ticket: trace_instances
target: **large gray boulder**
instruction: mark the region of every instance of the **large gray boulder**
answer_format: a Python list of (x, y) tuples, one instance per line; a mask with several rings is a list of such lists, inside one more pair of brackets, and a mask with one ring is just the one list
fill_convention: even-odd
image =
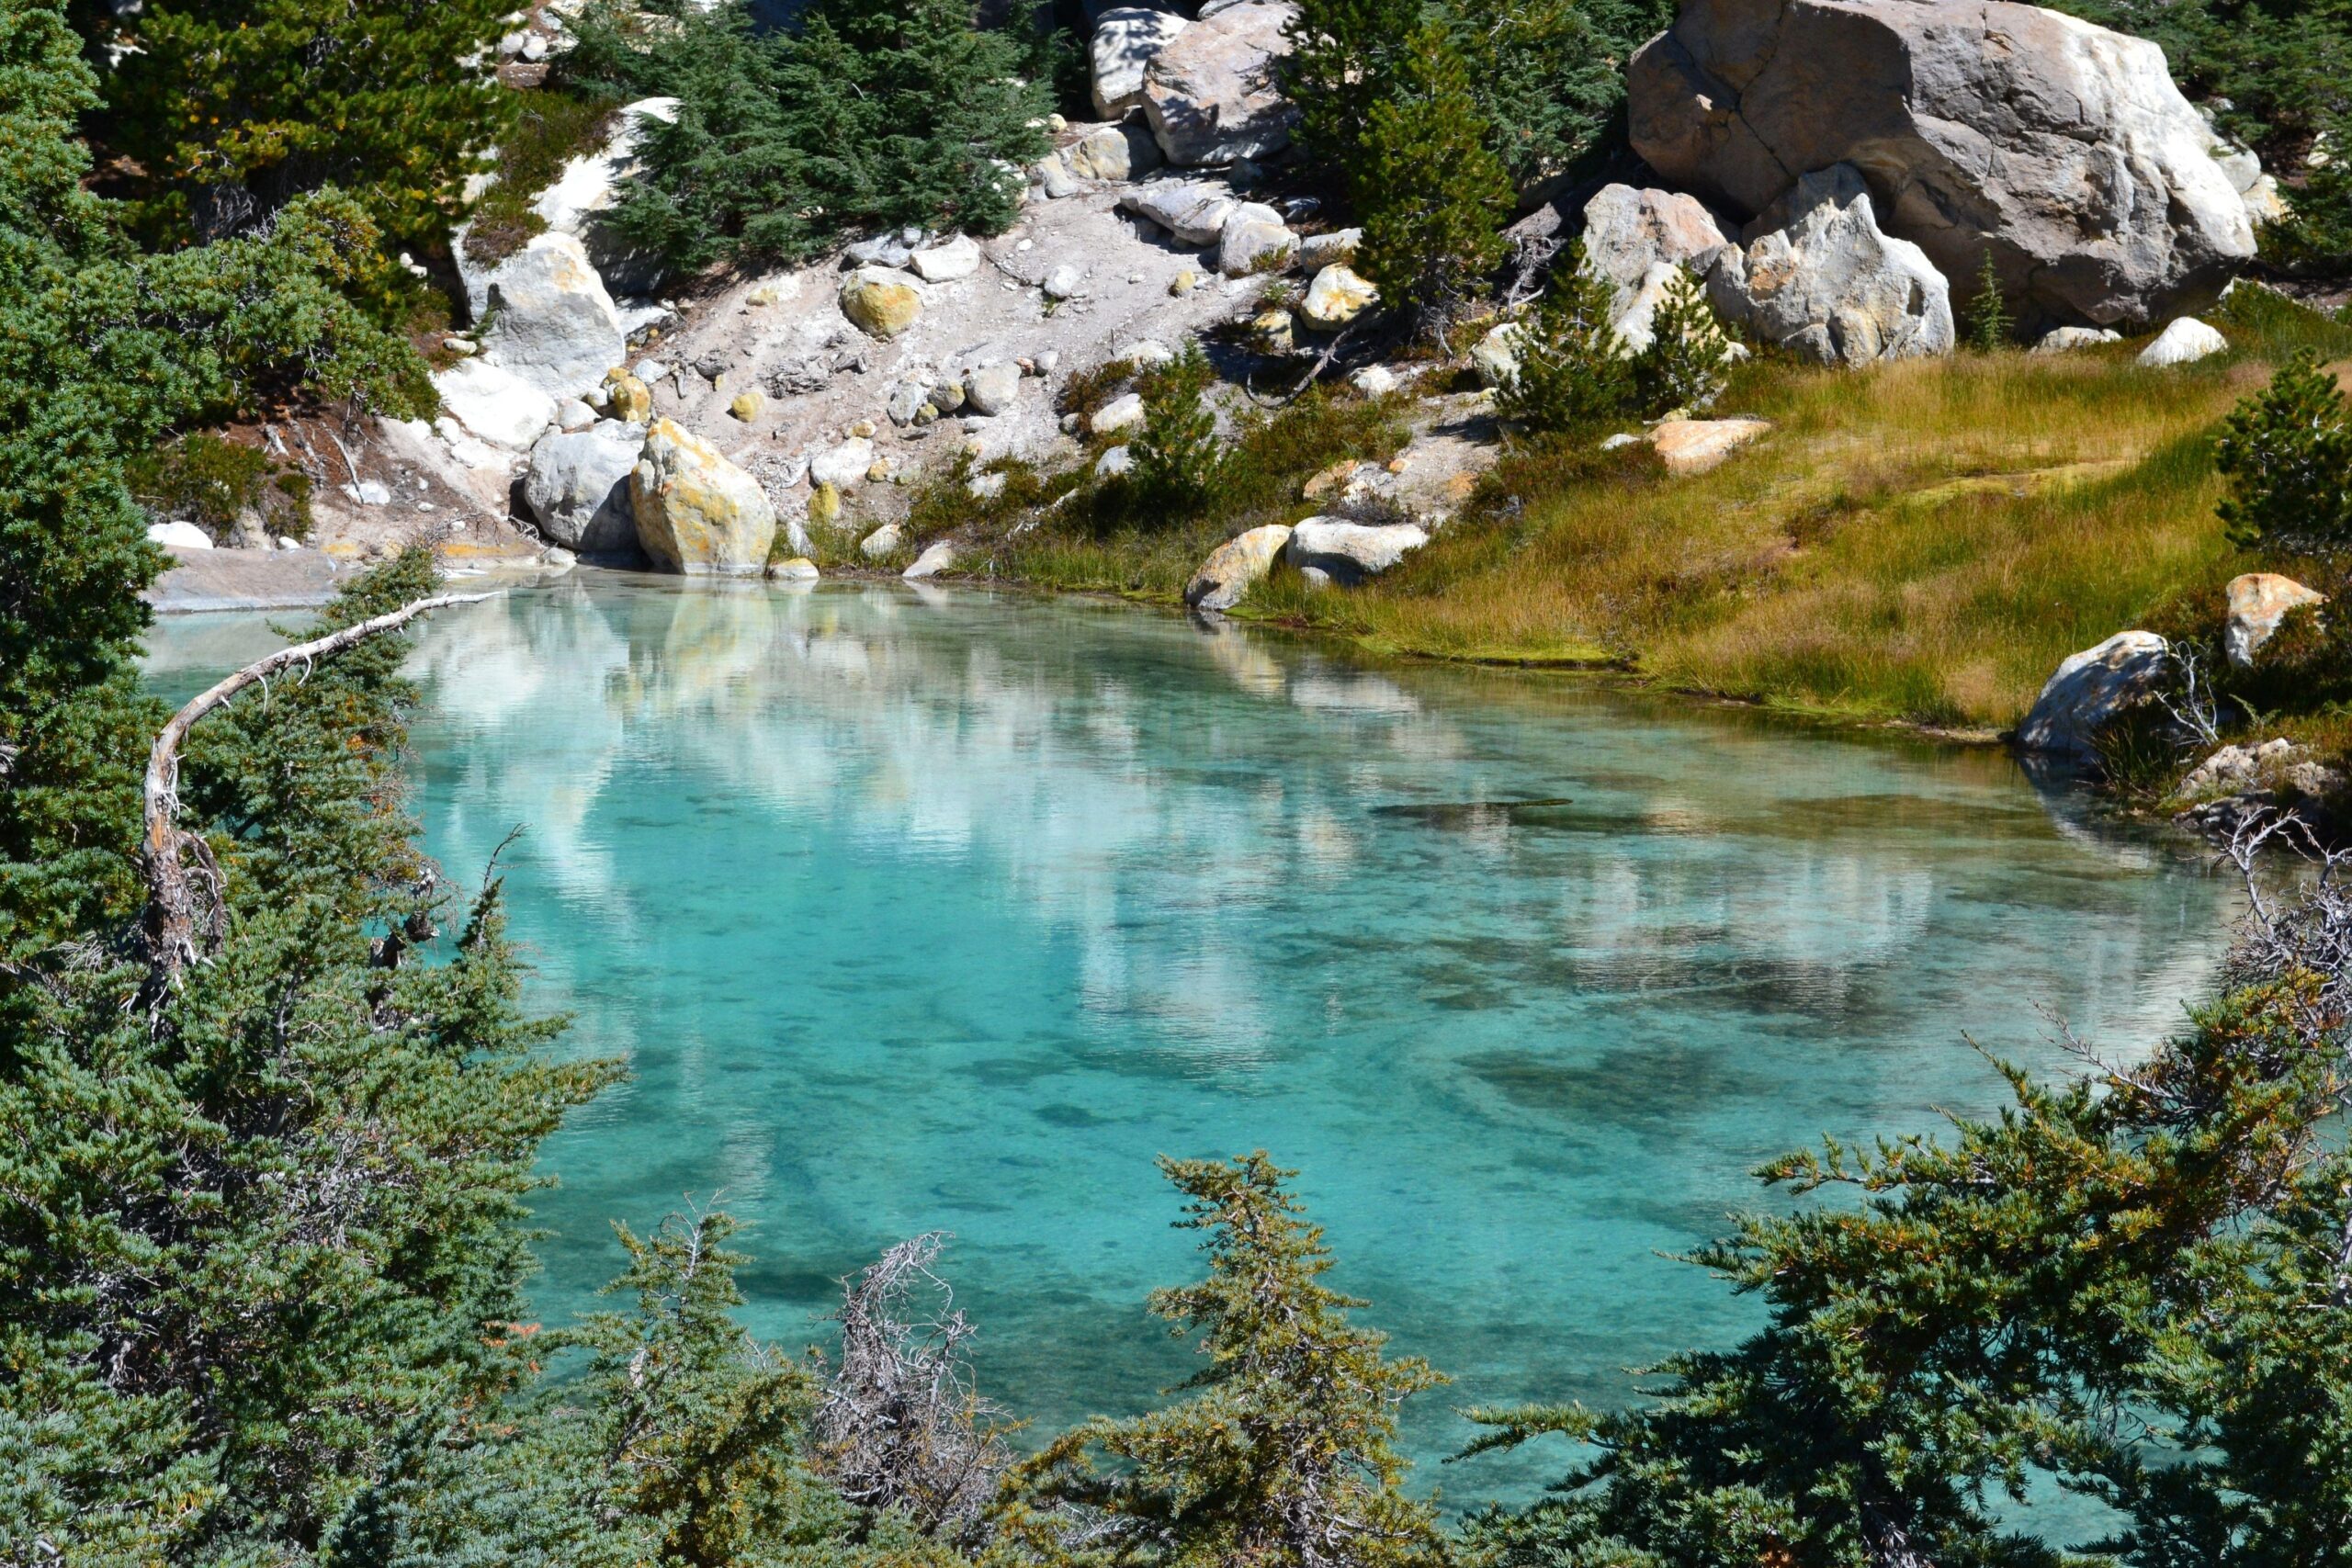
[(1611, 320), (1620, 320), (1632, 306), (1659, 263), (1684, 265), (1702, 276), (1716, 253), (1730, 241), (1713, 216), (1699, 199), (1684, 194), (1611, 184), (1602, 188), (1585, 205), (1583, 238), (1586, 271), (1612, 287)]
[(628, 480), (644, 445), (644, 427), (607, 421), (576, 433), (549, 433), (532, 447), (523, 490), (524, 505), (548, 542), (588, 555), (634, 551), (638, 543)]
[(1857, 367), (1879, 361), (1950, 353), (1957, 342), (1948, 283), (1918, 245), (1883, 234), (1876, 221), (1871, 200), (1858, 170), (1842, 164), (1805, 176), (1744, 231), (1745, 246), (1719, 250), (1707, 276), (1709, 299), (1719, 314), (1769, 342), (1788, 346), (1817, 363)]
[(537, 235), (492, 272), (488, 287), (489, 303), (494, 315), (481, 355), (483, 361), (554, 399), (576, 396), (599, 384), (607, 370), (626, 361), (626, 336), (615, 303), (577, 236), (553, 232)]
[(1181, 165), (1212, 165), (1263, 157), (1287, 145), (1297, 111), (1281, 96), (1274, 80), (1274, 64), (1291, 47), (1283, 33), (1295, 8), (1285, 0), (1242, 0), (1204, 16), (1156, 53), (1145, 73), (1141, 96), (1151, 128), (1169, 161)]
[(1115, 120), (1144, 101), (1145, 73), (1153, 60), (1192, 25), (1185, 17), (1158, 9), (1125, 6), (1102, 12), (1089, 45), (1092, 96), (1097, 111), (1105, 119)]
[(2114, 717), (2149, 699), (2160, 689), (2169, 663), (2169, 645), (2163, 637), (2137, 629), (2120, 633), (2064, 660), (2046, 684), (2015, 737), (2023, 750), (2079, 761), (2089, 761), (2096, 756), (2095, 739), (2099, 729)]
[(2000, 0), (1688, 0), (1673, 28), (1645, 44), (1628, 66), (1630, 130), (1634, 148), (1666, 180), (1747, 216), (1763, 212), (1805, 175), (1844, 162), (1866, 176), (1884, 230), (1918, 244), (1945, 276), (1974, 276), (1988, 251), (2007, 294), (2033, 317), (2101, 324), (2143, 321), (2215, 284), (2256, 249), (2244, 202), (2209, 151), (2210, 131), (2172, 82), (2160, 48), (2051, 11)]

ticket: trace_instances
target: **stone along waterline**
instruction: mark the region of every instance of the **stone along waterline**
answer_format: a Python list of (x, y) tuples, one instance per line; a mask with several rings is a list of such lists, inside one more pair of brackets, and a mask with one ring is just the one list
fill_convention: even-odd
[[(537, 955), (537, 1000), (575, 1015), (567, 1048), (624, 1056), (635, 1074), (549, 1145), (542, 1312), (568, 1318), (618, 1266), (607, 1220), (646, 1224), (683, 1202), (722, 1203), (749, 1222), (751, 1322), (791, 1343), (820, 1340), (835, 1280), (902, 1235), (943, 1226), (989, 1388), (1047, 1432), (1089, 1411), (1139, 1408), (1188, 1365), (1140, 1304), (1196, 1267), (1152, 1156), (1266, 1148), (1292, 1166), (1370, 1319), (1457, 1379), (1409, 1416), (1411, 1450), (1433, 1461), (1469, 1434), (1451, 1407), (1542, 1397), (1627, 1398), (1631, 1367), (1741, 1331), (1754, 1308), (1670, 1258), (1764, 1197), (1745, 1173), (1826, 1131), (1850, 1136), (1930, 1127), (1936, 1107), (1988, 1108), (1999, 1085), (1962, 1036), (2057, 1070), (2047, 1009), (2118, 1048), (2152, 1038), (2206, 985), (2233, 900), (2192, 857), (2055, 819), (2003, 755), (1824, 734), (1766, 719), (1509, 671), (1368, 665), (1274, 636), (1087, 603), (886, 587), (701, 587), (605, 578), (443, 614), (420, 637), (413, 775), (431, 850), (464, 882), (517, 822), (529, 829), (503, 856), (516, 933)], [(235, 660), (236, 627), (184, 621), (159, 629), (158, 682)], [(1555, 1455), (1484, 1461), (1443, 1473), (1452, 1500), (1526, 1494), (1554, 1472)]]

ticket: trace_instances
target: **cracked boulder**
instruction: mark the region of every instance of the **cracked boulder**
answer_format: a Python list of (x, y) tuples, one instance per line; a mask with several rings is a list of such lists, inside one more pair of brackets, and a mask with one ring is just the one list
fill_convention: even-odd
[(1718, 252), (1706, 277), (1710, 300), (1721, 316), (1770, 342), (1789, 347), (1818, 364), (1859, 367), (1873, 362), (1950, 353), (1957, 343), (1948, 282), (1918, 245), (1883, 233), (1863, 180), (1851, 165), (1840, 164), (1805, 176), (1745, 231), (1746, 247), (1727, 246)]
[(1920, 246), (1944, 276), (1974, 276), (1988, 252), (2006, 292), (2029, 318), (2103, 325), (2145, 321), (2217, 284), (2256, 250), (2243, 197), (2209, 151), (2211, 132), (2172, 82), (2161, 48), (2043, 8), (1997, 0), (1690, 0), (1672, 27), (1639, 50), (1627, 69), (1632, 144), (1664, 180), (1747, 218), (1779, 203), (1805, 175), (1845, 163), (1865, 178), (1885, 232)]

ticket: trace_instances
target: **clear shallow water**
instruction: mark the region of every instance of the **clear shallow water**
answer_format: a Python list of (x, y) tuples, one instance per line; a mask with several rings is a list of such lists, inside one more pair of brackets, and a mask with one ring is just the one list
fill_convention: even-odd
[[(872, 586), (698, 588), (605, 578), (441, 614), (421, 638), (414, 774), (431, 850), (466, 883), (515, 823), (529, 830), (504, 856), (515, 931), (537, 956), (537, 1000), (575, 1013), (571, 1047), (626, 1058), (634, 1073), (549, 1145), (542, 1311), (567, 1317), (619, 1266), (605, 1221), (647, 1224), (686, 1201), (721, 1202), (748, 1222), (750, 1320), (768, 1336), (813, 1342), (837, 1279), (904, 1235), (944, 1226), (989, 1388), (1047, 1432), (1086, 1412), (1137, 1409), (1187, 1368), (1140, 1302), (1196, 1267), (1152, 1156), (1268, 1149), (1293, 1167), (1371, 1321), (1456, 1378), (1408, 1417), (1410, 1449), (1431, 1461), (1469, 1435), (1449, 1407), (1542, 1398), (1626, 1399), (1630, 1367), (1741, 1332), (1755, 1308), (1670, 1258), (1762, 1198), (1745, 1173), (1819, 1134), (1900, 1133), (1995, 1102), (1998, 1083), (1962, 1037), (2056, 1069), (2044, 1008), (2119, 1048), (2169, 1028), (2222, 944), (2229, 889), (2173, 850), (2056, 821), (2005, 756), (1844, 735), (1538, 674), (1366, 663), (1280, 637), (1090, 603)], [(256, 622), (202, 618), (158, 628), (154, 678), (174, 688), (249, 655)], [(1553, 1454), (1422, 1472), (1456, 1500), (1525, 1493), (1555, 1472)]]

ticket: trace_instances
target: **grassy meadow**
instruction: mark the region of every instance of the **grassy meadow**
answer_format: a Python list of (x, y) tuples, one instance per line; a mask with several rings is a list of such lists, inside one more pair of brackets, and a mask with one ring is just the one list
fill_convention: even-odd
[[(1645, 449), (1513, 452), (1487, 477), (1471, 503), (1428, 547), (1383, 578), (1355, 590), (1313, 592), (1283, 569), (1246, 600), (1239, 614), (1338, 633), (1388, 652), (1471, 660), (1614, 665), (1672, 687), (1849, 717), (1987, 732), (2013, 725), (2064, 656), (2150, 618), (2220, 617), (2223, 583), (2240, 571), (2296, 564), (2256, 559), (2229, 544), (2216, 517), (2211, 436), (2234, 402), (2266, 383), (2274, 361), (2304, 344), (2352, 357), (2352, 330), (2269, 296), (2245, 290), (2213, 316), (2233, 343), (2231, 354), (2168, 371), (2139, 368), (2136, 342), (2052, 356), (1969, 354), (1849, 373), (1765, 360), (1745, 367), (1713, 412), (1767, 417), (1773, 431), (1710, 475), (1670, 479)], [(1278, 468), (1292, 488), (1275, 494), (1260, 472), (1248, 504), (1176, 526), (1144, 519), (1102, 530), (1048, 517), (992, 551), (991, 573), (1021, 581), (1172, 601), (1206, 549), (1246, 526), (1313, 513), (1294, 483), (1336, 454), (1381, 458), (1394, 449), (1394, 421), (1348, 416), (1315, 415), (1316, 440), (1258, 444), (1300, 450)]]

